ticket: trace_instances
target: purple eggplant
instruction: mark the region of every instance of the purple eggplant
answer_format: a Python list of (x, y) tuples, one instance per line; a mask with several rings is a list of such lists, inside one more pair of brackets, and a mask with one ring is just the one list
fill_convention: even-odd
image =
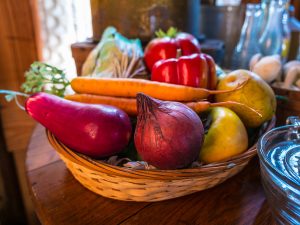
[(25, 108), (29, 115), (44, 126), (50, 131), (64, 144), (75, 151), (95, 158), (100, 158), (115, 155), (124, 149), (128, 143), (132, 132), (132, 127), (128, 115), (120, 109), (109, 105), (91, 104), (80, 103), (67, 100), (50, 94), (40, 92), (30, 96), (26, 101)]

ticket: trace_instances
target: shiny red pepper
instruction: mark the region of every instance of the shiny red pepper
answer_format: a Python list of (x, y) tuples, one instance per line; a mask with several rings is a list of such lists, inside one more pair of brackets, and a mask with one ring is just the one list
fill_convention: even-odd
[(215, 63), (212, 57), (206, 54), (200, 53), (202, 54), (194, 54), (187, 56), (182, 56), (177, 59), (176, 58), (161, 60), (155, 63), (152, 69), (151, 80), (156, 81), (189, 86), (193, 87), (197, 87), (211, 89), (216, 89), (217, 79)]
[(164, 59), (175, 58), (179, 49), (182, 55), (190, 55), (196, 53), (201, 53), (200, 45), (197, 39), (192, 35), (188, 33), (182, 32), (177, 32), (176, 28), (171, 27), (166, 33), (161, 30), (155, 33), (158, 37), (150, 41), (146, 47), (144, 53), (144, 58), (147, 68), (151, 71), (154, 64), (158, 61)]

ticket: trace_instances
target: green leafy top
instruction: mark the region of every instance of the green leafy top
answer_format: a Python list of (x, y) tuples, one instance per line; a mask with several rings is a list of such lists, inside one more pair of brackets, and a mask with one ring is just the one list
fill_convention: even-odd
[(167, 32), (162, 31), (164, 30), (159, 29), (159, 30), (155, 32), (156, 36), (160, 38), (166, 37), (175, 38), (178, 32), (178, 30), (176, 28), (172, 27), (170, 27), (167, 31)]
[(53, 66), (40, 62), (34, 62), (30, 67), (29, 72), (28, 70), (25, 74), (25, 81), (22, 85), (21, 87), (24, 91), (26, 93), (33, 93), (42, 91), (45, 92), (53, 94), (58, 96), (63, 97), (67, 86), (71, 83), (69, 81), (66, 77), (66, 75), (63, 70), (61, 70)]

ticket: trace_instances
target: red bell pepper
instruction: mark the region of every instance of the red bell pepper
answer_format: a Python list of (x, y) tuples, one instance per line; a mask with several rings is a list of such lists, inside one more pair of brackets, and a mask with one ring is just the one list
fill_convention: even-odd
[(176, 58), (177, 52), (179, 50), (181, 51), (181, 55), (190, 55), (196, 53), (201, 53), (200, 45), (197, 39), (192, 35), (188, 33), (180, 32), (178, 33), (175, 28), (171, 27), (166, 33), (161, 30), (155, 33), (158, 37), (149, 42), (145, 49), (144, 58), (147, 68), (151, 71), (154, 64), (158, 61), (162, 59)]
[(216, 89), (217, 79), (215, 63), (212, 57), (206, 54), (200, 53), (202, 54), (194, 54), (187, 56), (182, 56), (177, 59), (176, 58), (161, 60), (155, 63), (152, 69), (151, 80), (156, 81), (169, 83), (189, 86), (193, 87), (197, 87), (211, 89)]

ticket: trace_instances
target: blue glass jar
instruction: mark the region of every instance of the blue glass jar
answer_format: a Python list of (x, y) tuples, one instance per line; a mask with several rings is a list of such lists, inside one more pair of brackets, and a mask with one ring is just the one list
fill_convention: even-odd
[(262, 9), (260, 4), (247, 4), (246, 9), (246, 13), (239, 40), (234, 50), (231, 62), (231, 70), (238, 69), (249, 69), (249, 62), (253, 55), (260, 53), (260, 50), (257, 39), (258, 40), (261, 27), (262, 23)]
[(281, 55), (282, 50), (283, 36), (283, 25), (282, 20), (285, 7), (284, 1), (280, 0), (272, 0), (269, 6), (268, 15), (268, 17), (264, 31), (259, 39), (259, 44), (261, 53), (266, 56), (269, 55), (274, 55), (276, 54)]
[(291, 117), (287, 120), (289, 125), (273, 129), (265, 134), (259, 141), (258, 146), (258, 153), (260, 161), (261, 174), (262, 182), (269, 205), (278, 224), (287, 225), (295, 225), (300, 224), (300, 121), (298, 117)]
[(290, 1), (288, 0), (284, 0), (283, 2), (284, 6), (284, 10), (282, 16), (282, 36), (283, 34), (282, 41), (282, 48), (281, 55), (282, 61), (284, 64), (287, 60), (287, 58), (289, 53), (291, 38), (291, 31), (289, 25), (289, 11)]

